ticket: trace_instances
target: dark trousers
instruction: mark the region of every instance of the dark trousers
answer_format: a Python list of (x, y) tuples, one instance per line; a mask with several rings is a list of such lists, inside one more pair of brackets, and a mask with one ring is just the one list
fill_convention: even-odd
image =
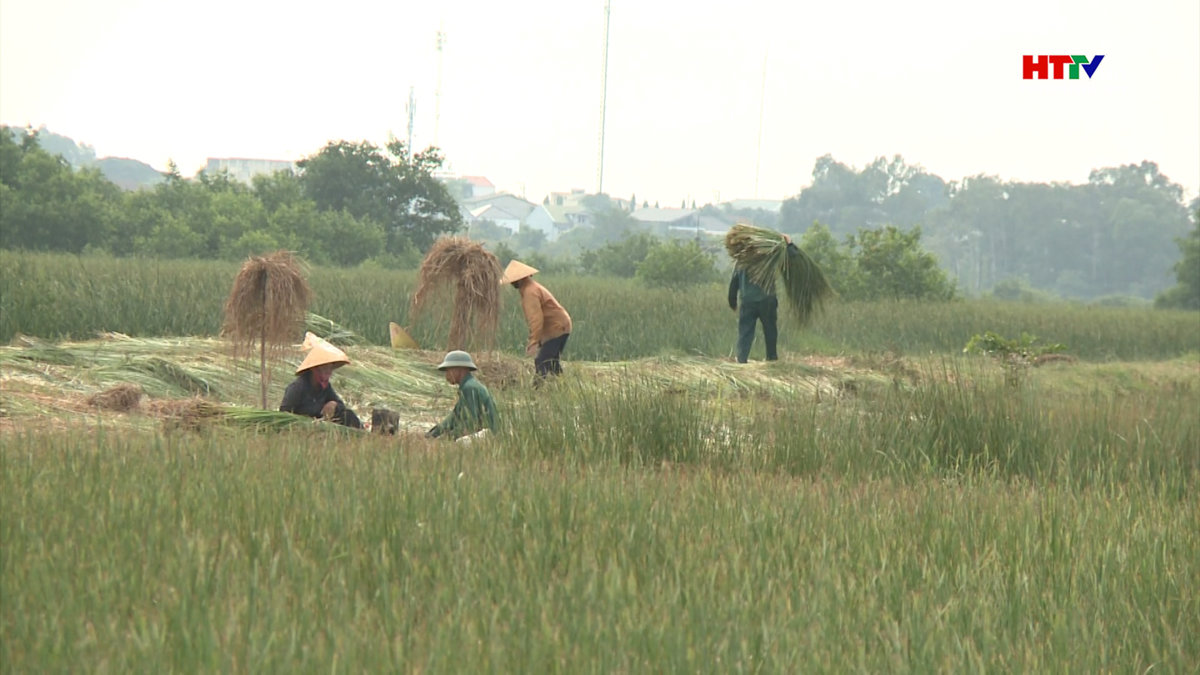
[(756, 324), (761, 320), (765, 342), (767, 360), (777, 360), (777, 314), (778, 300), (774, 296), (763, 301), (757, 302), (743, 302), (740, 307), (738, 324), (737, 359), (739, 363), (746, 363), (754, 340)]
[(557, 375), (562, 373), (560, 358), (570, 334), (565, 334), (546, 341), (542, 343), (535, 357), (535, 371), (540, 378), (551, 374)]

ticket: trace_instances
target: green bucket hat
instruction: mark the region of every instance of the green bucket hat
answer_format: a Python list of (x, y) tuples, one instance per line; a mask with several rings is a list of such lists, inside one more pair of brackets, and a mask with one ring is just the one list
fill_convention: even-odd
[(439, 370), (444, 370), (453, 367), (465, 367), (473, 371), (478, 369), (469, 353), (459, 350), (455, 350), (447, 353), (442, 362), (438, 367)]

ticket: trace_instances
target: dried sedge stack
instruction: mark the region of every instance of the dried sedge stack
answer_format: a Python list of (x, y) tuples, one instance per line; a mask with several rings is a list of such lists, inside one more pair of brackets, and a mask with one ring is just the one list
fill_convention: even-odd
[(201, 398), (197, 398), (151, 401), (147, 406), (152, 412), (162, 417), (165, 428), (198, 431), (205, 427), (211, 421), (220, 418), (222, 410), (221, 406)]
[(142, 387), (128, 383), (123, 383), (89, 396), (86, 401), (90, 405), (103, 409), (121, 412), (125, 412), (137, 408), (143, 395)]
[(725, 236), (725, 246), (736, 267), (745, 270), (751, 281), (770, 292), (775, 292), (777, 278), (782, 278), (787, 303), (801, 326), (806, 325), (817, 310), (821, 309), (824, 301), (833, 295), (833, 290), (818, 265), (800, 247), (789, 247), (782, 234), (772, 230), (742, 223), (733, 226)]
[(443, 237), (435, 242), (420, 266), (417, 287), (412, 300), (412, 313), (415, 317), (425, 308), (437, 290), (451, 287), (455, 290), (447, 350), (467, 348), (468, 337), (473, 337), (475, 346), (490, 348), (494, 343), (499, 320), (499, 295), (502, 272), (498, 259), (481, 244), (464, 237)]
[(268, 358), (280, 358), (288, 346), (298, 339), (300, 330), (306, 317), (311, 291), (303, 275), (301, 263), (288, 252), (281, 250), (266, 256), (251, 257), (241, 267), (225, 304), (222, 334), (232, 341), (236, 355), (251, 354), (257, 342), (260, 359), (261, 406), (266, 409), (269, 378), (267, 367)]

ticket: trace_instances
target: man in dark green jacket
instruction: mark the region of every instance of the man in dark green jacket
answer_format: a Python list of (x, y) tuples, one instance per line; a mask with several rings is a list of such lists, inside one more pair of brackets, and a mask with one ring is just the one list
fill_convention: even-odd
[(459, 386), (459, 395), (457, 403), (450, 415), (427, 432), (426, 437), (436, 438), (444, 435), (452, 439), (473, 434), (485, 428), (495, 430), (496, 424), (496, 411), (494, 401), (485, 386), (473, 376), (472, 371), (478, 370), (470, 355), (466, 351), (455, 350), (448, 353), (438, 367), (445, 375), (447, 382)]

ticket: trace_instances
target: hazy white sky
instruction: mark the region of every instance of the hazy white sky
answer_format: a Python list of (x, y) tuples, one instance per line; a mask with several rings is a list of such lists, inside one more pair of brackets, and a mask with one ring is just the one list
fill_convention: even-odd
[[(1085, 182), (1092, 168), (1152, 160), (1192, 198), (1200, 192), (1200, 3), (1196, 0), (1086, 0), (979, 2), (960, 0), (781, 2), (777, 0), (611, 0), (604, 192), (669, 205), (755, 197), (785, 199), (810, 183), (814, 159), (826, 153), (858, 168), (878, 156), (899, 154), (950, 181), (981, 172), (1015, 180)], [(0, 0), (0, 123), (40, 126), (95, 146), (98, 155), (133, 157), (163, 169), (169, 157), (189, 176), (210, 156), (299, 159), (334, 139), (386, 141), (389, 132), (406, 137), (409, 88), (417, 94), (414, 146), (439, 142), (455, 172), (489, 177), (499, 187), (538, 201), (549, 191), (597, 187), (604, 1), (352, 0), (333, 2), (232, 0)], [(1022, 54), (1105, 54), (1093, 79), (1026, 81), (1021, 78)], [(436, 103), (438, 27), (444, 31), (440, 106)]]

